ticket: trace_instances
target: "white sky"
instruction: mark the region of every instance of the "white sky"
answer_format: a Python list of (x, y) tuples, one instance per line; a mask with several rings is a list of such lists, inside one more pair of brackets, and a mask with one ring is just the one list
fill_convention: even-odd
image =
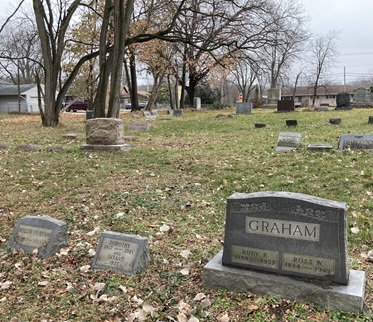
[(363, 76), (368, 77), (369, 75), (373, 78), (373, 0), (302, 0), (304, 6), (311, 19), (310, 24), (311, 30), (316, 33), (324, 34), (331, 30), (341, 31), (340, 36), (337, 42), (337, 49), (340, 54), (336, 66), (330, 74), (330, 79), (337, 83), (343, 84), (344, 76), (344, 66), (346, 69), (346, 84)]
[[(373, 0), (298, 0), (302, 2), (306, 12), (310, 17), (310, 29), (315, 33), (324, 34), (332, 30), (341, 31), (340, 36), (337, 42), (337, 49), (340, 54), (335, 67), (330, 72), (329, 80), (342, 84), (344, 80), (344, 66), (346, 71), (346, 83), (362, 77), (373, 77)], [(21, 0), (0, 0), (2, 6), (0, 16), (2, 18), (10, 12), (10, 7), (16, 5)], [(31, 0), (27, 0), (30, 4)]]

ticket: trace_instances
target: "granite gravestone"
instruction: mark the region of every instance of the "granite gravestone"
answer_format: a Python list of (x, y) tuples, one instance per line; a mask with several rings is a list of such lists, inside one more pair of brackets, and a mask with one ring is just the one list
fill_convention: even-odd
[(237, 193), (228, 198), (227, 207), (224, 246), (223, 252), (219, 252), (204, 268), (204, 287), (212, 289), (242, 290), (262, 294), (311, 301), (328, 308), (358, 312), (362, 309), (364, 296), (365, 278), (364, 272), (349, 270), (347, 247), (347, 206), (343, 203), (302, 194), (285, 192), (258, 192), (260, 193), (243, 194)]
[(251, 102), (246, 102), (248, 103), (242, 102), (236, 102), (236, 114), (239, 115), (244, 115), (251, 114), (252, 112), (252, 107)]
[(8, 248), (21, 249), (31, 254), (36, 248), (38, 251), (38, 256), (42, 258), (46, 258), (51, 256), (58, 252), (62, 248), (67, 246), (67, 226), (65, 222), (50, 217), (42, 216), (26, 216), (19, 219), (14, 229), (7, 246)]
[(295, 107), (294, 100), (279, 100), (277, 104), (277, 112), (290, 112), (295, 111)]
[(301, 133), (289, 132), (280, 132), (279, 135), (275, 151), (286, 151), (284, 152), (295, 150), (299, 147), (301, 140), (302, 136)]
[(147, 239), (139, 236), (129, 235), (108, 231), (104, 231), (100, 238), (99, 243), (92, 265), (93, 268), (98, 269), (106, 269), (130, 275), (143, 271), (146, 267), (150, 259), (149, 248)]
[(339, 148), (340, 150), (349, 149), (353, 150), (356, 149), (373, 149), (373, 135), (371, 134), (346, 134), (341, 136), (340, 135), (339, 144)]
[(193, 110), (196, 111), (201, 111), (201, 98), (199, 97), (195, 97), (193, 100)]

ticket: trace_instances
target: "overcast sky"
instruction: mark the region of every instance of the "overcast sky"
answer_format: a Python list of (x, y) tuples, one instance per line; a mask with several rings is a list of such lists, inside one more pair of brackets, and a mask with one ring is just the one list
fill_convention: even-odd
[[(335, 67), (330, 72), (329, 79), (338, 83), (343, 84), (344, 78), (344, 66), (346, 71), (346, 83), (362, 77), (373, 77), (373, 0), (299, 0), (302, 2), (306, 12), (310, 17), (310, 28), (314, 33), (324, 34), (332, 30), (340, 31), (340, 36), (337, 42), (337, 49), (340, 54)], [(1, 0), (2, 8), (0, 16), (4, 17), (4, 14), (9, 13), (10, 6), (19, 3), (19, 0)]]
[(343, 84), (344, 66), (346, 69), (346, 82), (352, 81), (363, 76), (368, 77), (369, 75), (373, 78), (373, 0), (302, 0), (305, 8), (311, 19), (310, 24), (311, 30), (316, 33), (324, 34), (331, 30), (341, 31), (340, 37), (337, 42), (337, 49), (340, 54), (337, 63), (330, 76), (333, 81)]

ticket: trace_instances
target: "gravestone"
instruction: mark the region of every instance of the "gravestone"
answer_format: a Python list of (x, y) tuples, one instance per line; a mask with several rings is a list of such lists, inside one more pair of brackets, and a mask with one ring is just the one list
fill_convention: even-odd
[(131, 148), (130, 145), (124, 143), (123, 121), (121, 119), (111, 118), (95, 118), (86, 120), (86, 142), (87, 144), (80, 146), (80, 150), (97, 151), (106, 151), (110, 152), (121, 151), (130, 151)]
[(246, 103), (240, 102), (236, 102), (236, 115), (240, 115), (251, 114), (252, 112), (252, 107), (250, 102)]
[(368, 124), (373, 124), (373, 116), (369, 116), (368, 119)]
[(79, 135), (80, 134), (74, 133), (66, 133), (68, 134), (64, 134), (62, 137), (68, 140), (72, 140), (70, 141), (77, 139), (78, 139)]
[(366, 149), (373, 149), (373, 134), (347, 134), (340, 136), (339, 143), (339, 148), (340, 150), (349, 149), (353, 150)]
[(365, 286), (365, 272), (350, 270), (348, 266), (347, 235), (347, 204), (339, 202), (298, 193), (282, 192), (259, 192), (247, 194), (237, 193), (228, 198), (227, 203), (224, 248), (204, 267), (203, 280), (205, 288), (248, 291), (253, 293), (314, 302), (319, 305), (333, 309), (359, 312), (363, 306)]
[(265, 123), (255, 123), (255, 128), (263, 128), (267, 125)]
[(183, 116), (183, 110), (177, 109), (178, 110), (173, 110), (173, 113), (172, 114), (176, 117)]
[(289, 119), (291, 120), (286, 120), (286, 126), (290, 127), (291, 126), (297, 126), (298, 124), (297, 120), (293, 119)]
[(330, 118), (329, 121), (329, 123), (335, 125), (339, 125), (341, 122), (342, 121), (341, 118)]
[(140, 131), (148, 131), (150, 127), (150, 124), (147, 122), (130, 122), (128, 125), (128, 130), (131, 131), (137, 132)]
[(201, 98), (199, 97), (195, 97), (193, 101), (193, 110), (196, 111), (200, 111), (201, 109)]
[(158, 111), (156, 110), (151, 110), (151, 114), (155, 116), (158, 116)]
[(118, 233), (116, 232), (104, 231), (101, 235), (94, 259), (93, 258), (92, 268), (99, 269), (106, 269), (130, 275), (142, 272), (146, 267), (150, 259), (149, 247), (147, 238), (137, 236)]
[(150, 115), (152, 114), (148, 111), (143, 111), (143, 115), (146, 117), (152, 116)]
[(279, 100), (277, 104), (277, 112), (290, 112), (295, 111), (295, 107), (294, 100)]
[(336, 105), (337, 105), (336, 109), (351, 109), (351, 98), (349, 93), (345, 92), (340, 92), (342, 93), (338, 93), (336, 97)]
[(42, 216), (26, 216), (19, 219), (14, 229), (7, 246), (8, 248), (17, 249), (22, 249), (31, 254), (36, 248), (38, 251), (38, 257), (45, 258), (52, 256), (62, 248), (67, 246), (67, 226), (65, 222), (50, 217)]
[(329, 145), (321, 144), (309, 144), (307, 147), (308, 150), (315, 151), (322, 151), (320, 152), (328, 151), (332, 151), (334, 149), (333, 146)]
[(263, 105), (263, 108), (270, 109), (277, 109), (277, 104), (281, 97), (281, 89), (279, 88), (269, 88), (267, 94), (267, 103)]
[(301, 140), (302, 136), (301, 133), (289, 132), (280, 132), (279, 135), (275, 151), (286, 151), (284, 152), (295, 150), (299, 147)]

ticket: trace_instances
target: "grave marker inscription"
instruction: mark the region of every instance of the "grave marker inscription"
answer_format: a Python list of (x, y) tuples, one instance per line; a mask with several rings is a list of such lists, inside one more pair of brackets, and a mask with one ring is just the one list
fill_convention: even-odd
[(373, 149), (373, 135), (371, 134), (345, 134), (340, 137), (339, 144), (339, 149), (342, 150), (350, 148), (351, 150), (356, 149)]
[(276, 148), (275, 150), (278, 151), (288, 151), (295, 150), (299, 147), (301, 140), (302, 136), (301, 133), (289, 132), (280, 132), (279, 135)]
[(18, 221), (14, 229), (7, 246), (8, 248), (21, 249), (31, 254), (36, 248), (38, 251), (38, 255), (42, 258), (46, 258), (51, 256), (57, 252), (62, 248), (67, 246), (67, 226), (65, 222), (50, 217), (38, 216), (27, 216), (18, 220)]
[(117, 233), (116, 232), (104, 231), (100, 238), (98, 247), (91, 267), (99, 269), (107, 269), (131, 275), (144, 270), (148, 263), (150, 257), (148, 243), (147, 239), (142, 237)]

